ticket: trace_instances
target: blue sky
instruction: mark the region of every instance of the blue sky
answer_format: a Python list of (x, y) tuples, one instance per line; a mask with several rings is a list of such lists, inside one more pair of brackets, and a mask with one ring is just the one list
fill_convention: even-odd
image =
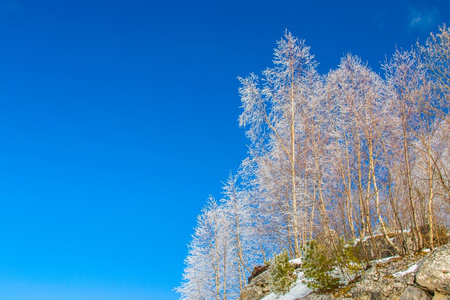
[(26, 300), (119, 299), (179, 299), (172, 289), (179, 284), (189, 241), (198, 215), (210, 193), (220, 199), (221, 187), (230, 171), (235, 171), (246, 155), (244, 130), (238, 127), (237, 119), (240, 114), (237, 77), (259, 72), (271, 65), (273, 50), (286, 29), (307, 42), (320, 64), (318, 69), (323, 73), (337, 66), (341, 57), (348, 52), (358, 55), (379, 73), (379, 62), (399, 47), (408, 48), (419, 38), (423, 40), (440, 25), (450, 21), (450, 2), (446, 1), (207, 1), (82, 0), (49, 1), (0, 0), (0, 299)]

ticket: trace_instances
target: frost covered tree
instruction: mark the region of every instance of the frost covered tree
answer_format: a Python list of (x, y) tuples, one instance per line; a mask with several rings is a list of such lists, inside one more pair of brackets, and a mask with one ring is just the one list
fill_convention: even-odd
[(221, 202), (224, 212), (229, 221), (230, 238), (231, 248), (230, 258), (233, 262), (233, 280), (235, 283), (234, 292), (240, 292), (246, 286), (248, 276), (251, 274), (253, 266), (257, 264), (262, 259), (259, 244), (262, 242), (256, 228), (258, 228), (258, 214), (252, 205), (250, 195), (247, 191), (241, 188), (238, 181), (242, 177), (230, 174), (223, 188), (224, 192), (224, 196)]
[[(423, 242), (422, 235), (420, 231), (420, 224), (418, 208), (420, 207), (417, 198), (417, 188), (416, 183), (413, 179), (413, 175), (417, 167), (417, 151), (414, 150), (417, 139), (417, 131), (420, 127), (418, 98), (420, 100), (422, 92), (420, 88), (424, 79), (424, 71), (413, 57), (413, 53), (408, 51), (401, 51), (397, 50), (389, 62), (383, 66), (386, 71), (386, 80), (393, 93), (399, 124), (398, 130), (393, 132), (393, 138), (399, 141), (398, 150), (393, 157), (392, 163), (393, 167), (391, 171), (397, 197), (394, 197), (392, 208), (398, 215), (394, 220), (397, 228), (403, 233), (405, 225), (415, 233), (416, 238), (416, 247), (420, 248)], [(409, 224), (403, 224), (402, 218), (410, 220)], [(407, 213), (403, 212), (400, 216), (402, 210), (402, 206), (408, 208)], [(402, 201), (402, 199), (407, 199), (407, 201)]]
[(278, 253), (282, 249), (287, 247), (286, 241), (287, 231), (285, 227), (285, 217), (281, 212), (284, 210), (279, 206), (281, 202), (272, 196), (273, 188), (276, 182), (269, 179), (273, 173), (273, 168), (267, 167), (264, 172), (261, 171), (265, 166), (264, 158), (254, 154), (250, 147), (250, 156), (242, 162), (239, 174), (241, 178), (241, 191), (249, 201), (248, 207), (250, 214), (250, 218), (246, 223), (251, 225), (251, 240), (256, 243), (257, 251), (257, 257), (260, 263), (269, 259), (274, 253)]
[[(445, 180), (448, 176), (445, 165), (445, 154), (448, 148), (447, 137), (445, 128), (448, 121), (445, 94), (442, 88), (443, 77), (435, 77), (439, 71), (430, 69), (433, 65), (436, 67), (437, 62), (423, 64), (424, 60), (417, 60), (418, 54), (411, 51), (396, 51), (389, 63), (384, 65), (386, 72), (386, 79), (395, 97), (395, 109), (399, 115), (400, 125), (400, 134), (395, 137), (402, 143), (398, 146), (400, 150), (393, 161), (403, 162), (392, 172), (397, 181), (394, 187), (399, 195), (405, 195), (408, 200), (404, 205), (409, 208), (411, 224), (411, 228), (416, 238), (416, 249), (420, 249), (426, 242), (429, 247), (433, 247), (434, 241), (435, 214), (436, 210), (435, 201), (439, 199), (437, 190), (445, 191)], [(438, 44), (432, 48), (439, 53), (443, 51)], [(424, 52), (424, 48), (418, 48), (419, 53)], [(428, 240), (424, 240), (423, 234), (428, 235)], [(446, 63), (441, 60), (440, 65)], [(431, 47), (428, 41), (427, 46)], [(403, 182), (399, 181), (403, 178)]]
[(431, 32), (430, 36), (425, 45), (417, 44), (417, 48), (416, 57), (429, 71), (428, 75), (435, 81), (440, 90), (443, 95), (443, 102), (441, 107), (446, 108), (446, 112), (448, 112), (450, 98), (450, 29), (445, 24), (439, 28), (439, 33), (435, 34)]
[(252, 74), (246, 78), (240, 78), (242, 86), (240, 89), (243, 111), (239, 119), (240, 126), (247, 127), (247, 135), (251, 141), (255, 152), (261, 158), (258, 177), (275, 176), (279, 177), (279, 188), (275, 190), (265, 190), (275, 201), (274, 205), (285, 209), (280, 212), (286, 220), (288, 244), (293, 246), (295, 256), (301, 256), (302, 235), (301, 237), (302, 220), (306, 219), (302, 210), (303, 204), (308, 198), (301, 194), (300, 170), (304, 170), (299, 164), (306, 161), (298, 161), (300, 151), (307, 152), (305, 120), (301, 118), (308, 112), (301, 110), (310, 99), (316, 76), (316, 64), (303, 40), (299, 40), (287, 31), (284, 38), (278, 42), (278, 46), (275, 50), (274, 67), (264, 70), (262, 84), (256, 75)]
[(181, 294), (181, 299), (190, 300), (198, 300), (215, 299), (214, 291), (212, 288), (212, 284), (214, 281), (214, 276), (212, 267), (209, 261), (209, 255), (203, 251), (195, 237), (189, 246), (189, 253), (185, 261), (185, 267), (183, 275), (183, 281), (180, 287), (175, 290)]
[(233, 256), (235, 261), (234, 265), (236, 269), (237, 278), (236, 282), (239, 282), (239, 290), (242, 290), (246, 284), (246, 279), (249, 273), (251, 273), (251, 268), (248, 255), (252, 253), (248, 249), (247, 237), (248, 239), (250, 224), (247, 223), (251, 218), (250, 211), (248, 208), (248, 198), (239, 191), (237, 185), (237, 177), (230, 174), (229, 178), (224, 186), (224, 193), (223, 204), (225, 213), (227, 214), (231, 224), (231, 241), (233, 244)]
[(190, 300), (197, 299), (227, 299), (230, 287), (233, 285), (231, 273), (233, 272), (231, 255), (233, 250), (232, 246), (230, 228), (230, 221), (224, 212), (222, 207), (218, 205), (214, 198), (210, 197), (205, 207), (202, 211), (197, 220), (197, 224), (189, 249), (188, 257), (185, 261), (186, 265), (183, 276), (183, 284), (176, 290), (181, 294), (181, 298)]
[(390, 129), (390, 122), (386, 121), (391, 99), (387, 88), (383, 80), (366, 66), (361, 63), (360, 59), (354, 56), (349, 55), (342, 59), (339, 68), (328, 75), (327, 82), (327, 93), (329, 100), (334, 124), (331, 131), (332, 143), (331, 149), (333, 154), (335, 170), (338, 174), (335, 178), (336, 182), (335, 188), (343, 190), (336, 193), (342, 195), (343, 207), (347, 221), (345, 225), (350, 229), (351, 237), (356, 237), (356, 227), (361, 237), (368, 235), (372, 237), (374, 232), (373, 224), (379, 223), (383, 232), (386, 232), (381, 206), (383, 189), (387, 178), (385, 160), (388, 150), (386, 142)]
[(240, 93), (243, 111), (239, 118), (239, 125), (246, 128), (246, 134), (250, 141), (248, 156), (242, 163), (237, 176), (230, 175), (223, 187), (223, 197), (218, 203), (211, 197), (200, 215), (190, 244), (181, 286), (177, 290), (184, 299), (237, 299), (253, 267), (266, 261), (273, 255), (286, 250), (290, 257), (300, 257), (307, 244), (316, 243), (331, 255), (335, 255), (345, 245), (353, 245), (348, 240), (367, 241), (359, 243), (367, 258), (378, 257), (387, 247), (401, 255), (440, 243), (443, 228), (449, 228), (450, 196), (450, 133), (449, 100), (450, 32), (444, 25), (438, 34), (433, 34), (424, 46), (418, 45), (410, 51), (396, 51), (390, 60), (383, 64), (384, 78), (374, 72), (356, 56), (350, 54), (343, 57), (337, 68), (322, 76), (317, 73), (314, 59), (305, 43), (286, 32), (275, 48), (274, 66), (263, 71), (261, 78), (253, 74), (245, 78), (239, 78), (241, 84)]
[[(422, 112), (430, 122), (422, 121), (422, 134), (420, 139), (425, 155), (426, 168), (427, 172), (428, 216), (429, 243), (433, 246), (433, 211), (434, 196), (441, 198), (440, 190), (447, 194), (445, 206), (449, 204), (448, 190), (448, 172), (446, 168), (445, 153), (448, 153), (448, 143), (440, 143), (436, 144), (438, 135), (443, 141), (447, 140), (446, 136), (442, 134), (448, 127), (450, 120), (448, 116), (450, 105), (450, 29), (444, 24), (439, 30), (437, 34), (431, 33), (425, 45), (417, 44), (415, 55), (418, 60), (427, 71), (426, 76), (431, 82), (434, 93), (434, 101), (427, 101), (428, 99), (421, 98), (421, 107), (425, 107)], [(445, 161), (440, 162), (441, 158)]]

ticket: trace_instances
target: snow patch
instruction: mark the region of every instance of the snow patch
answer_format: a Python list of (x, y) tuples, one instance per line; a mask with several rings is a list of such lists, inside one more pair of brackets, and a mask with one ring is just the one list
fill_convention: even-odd
[(394, 277), (401, 277), (407, 274), (412, 273), (416, 271), (418, 267), (418, 264), (416, 263), (414, 264), (407, 269), (408, 270), (398, 272), (393, 274)]
[[(304, 278), (303, 272), (299, 272), (297, 280), (295, 284), (287, 294), (283, 295), (279, 295), (272, 293), (261, 299), (264, 300), (293, 300), (301, 298), (306, 296), (312, 292), (312, 290), (307, 287), (306, 284), (302, 283), (302, 281)], [(294, 262), (298, 264), (297, 260), (299, 259), (295, 259), (290, 262), (296, 261)], [(301, 263), (301, 258), (300, 261)]]
[(290, 263), (297, 264), (302, 264), (302, 258), (300, 257), (301, 258), (296, 258), (289, 261)]
[(394, 256), (388, 257), (376, 260), (371, 261), (372, 263), (377, 264), (381, 263), (385, 263), (391, 260), (392, 259), (400, 257), (398, 256), (400, 255), (396, 255)]

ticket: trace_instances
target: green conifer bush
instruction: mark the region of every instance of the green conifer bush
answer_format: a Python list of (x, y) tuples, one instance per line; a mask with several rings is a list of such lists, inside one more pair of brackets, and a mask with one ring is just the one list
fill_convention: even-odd
[(320, 292), (329, 292), (334, 290), (341, 285), (341, 279), (350, 281), (360, 274), (363, 268), (363, 264), (356, 255), (353, 247), (342, 238), (334, 240), (335, 242), (327, 246), (318, 243), (314, 240), (310, 241), (304, 255), (302, 267), (306, 279), (304, 282), (310, 288)]
[(320, 292), (325, 292), (335, 290), (340, 284), (340, 279), (333, 276), (332, 272), (336, 266), (336, 259), (330, 256), (329, 253), (325, 247), (312, 240), (309, 243), (302, 261), (302, 267), (306, 281), (303, 282), (310, 288)]
[(295, 272), (295, 267), (289, 263), (289, 258), (287, 253), (288, 252), (284, 251), (275, 256), (271, 261), (266, 264), (270, 264), (268, 271), (270, 275), (270, 291), (274, 293), (283, 295), (288, 292), (297, 278), (297, 274)]

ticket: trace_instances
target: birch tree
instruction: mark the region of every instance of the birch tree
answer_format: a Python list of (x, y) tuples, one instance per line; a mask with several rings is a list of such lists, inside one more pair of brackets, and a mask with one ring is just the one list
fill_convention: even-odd
[(202, 211), (197, 220), (197, 225), (189, 249), (189, 253), (185, 262), (186, 266), (183, 276), (183, 282), (177, 290), (181, 295), (181, 298), (186, 300), (209, 299), (224, 300), (228, 299), (229, 289), (233, 285), (232, 266), (232, 258), (233, 246), (231, 242), (230, 227), (230, 223), (222, 208), (217, 203), (214, 198), (210, 197), (205, 207)]
[(243, 111), (239, 119), (240, 126), (248, 126), (247, 135), (255, 146), (262, 150), (271, 150), (280, 149), (283, 157), (288, 163), (289, 186), (285, 187), (288, 194), (286, 201), (288, 224), (290, 234), (289, 239), (293, 239), (294, 256), (301, 256), (301, 239), (300, 230), (302, 213), (299, 208), (303, 199), (299, 199), (299, 169), (297, 155), (302, 142), (302, 122), (299, 112), (300, 103), (308, 101), (308, 90), (311, 85), (310, 79), (314, 77), (316, 63), (303, 41), (293, 37), (291, 33), (287, 32), (282, 40), (278, 42), (278, 46), (275, 50), (274, 61), (275, 66), (263, 72), (263, 84), (261, 85), (258, 77), (253, 74), (246, 78), (240, 78), (242, 86), (240, 89)]
[[(331, 132), (333, 143), (332, 152), (335, 159), (334, 166), (338, 174), (335, 178), (340, 183), (334, 186), (342, 188), (342, 192), (347, 221), (351, 236), (356, 237), (355, 230), (359, 228), (359, 236), (364, 237), (367, 233), (373, 242), (374, 230), (373, 225), (378, 224), (388, 243), (395, 248), (396, 246), (389, 240), (382, 207), (387, 189), (388, 170), (386, 163), (386, 158), (389, 154), (388, 136), (392, 130), (389, 120), (389, 110), (391, 99), (388, 89), (383, 80), (366, 66), (362, 64), (359, 58), (348, 54), (341, 62), (339, 68), (328, 75), (327, 84), (327, 93), (334, 123)], [(372, 248), (376, 251), (377, 247), (374, 241)], [(355, 207), (358, 207), (358, 214)]]
[(442, 112), (448, 112), (450, 97), (450, 29), (445, 24), (439, 28), (439, 33), (435, 34), (431, 33), (425, 44), (426, 45), (417, 44), (416, 49), (417, 47), (416, 57), (429, 71), (429, 75), (437, 84), (443, 97), (441, 107), (446, 109)]
[(235, 285), (233, 286), (235, 294), (239, 295), (239, 293), (247, 284), (247, 279), (252, 272), (252, 268), (263, 260), (261, 250), (259, 246), (264, 243), (270, 243), (273, 241), (262, 240), (258, 232), (259, 212), (252, 206), (250, 193), (239, 185), (241, 178), (239, 175), (234, 175), (230, 174), (223, 188), (224, 198), (220, 201), (223, 207), (223, 211), (226, 215), (229, 221), (230, 239), (231, 249), (230, 258), (234, 271), (232, 275)]

